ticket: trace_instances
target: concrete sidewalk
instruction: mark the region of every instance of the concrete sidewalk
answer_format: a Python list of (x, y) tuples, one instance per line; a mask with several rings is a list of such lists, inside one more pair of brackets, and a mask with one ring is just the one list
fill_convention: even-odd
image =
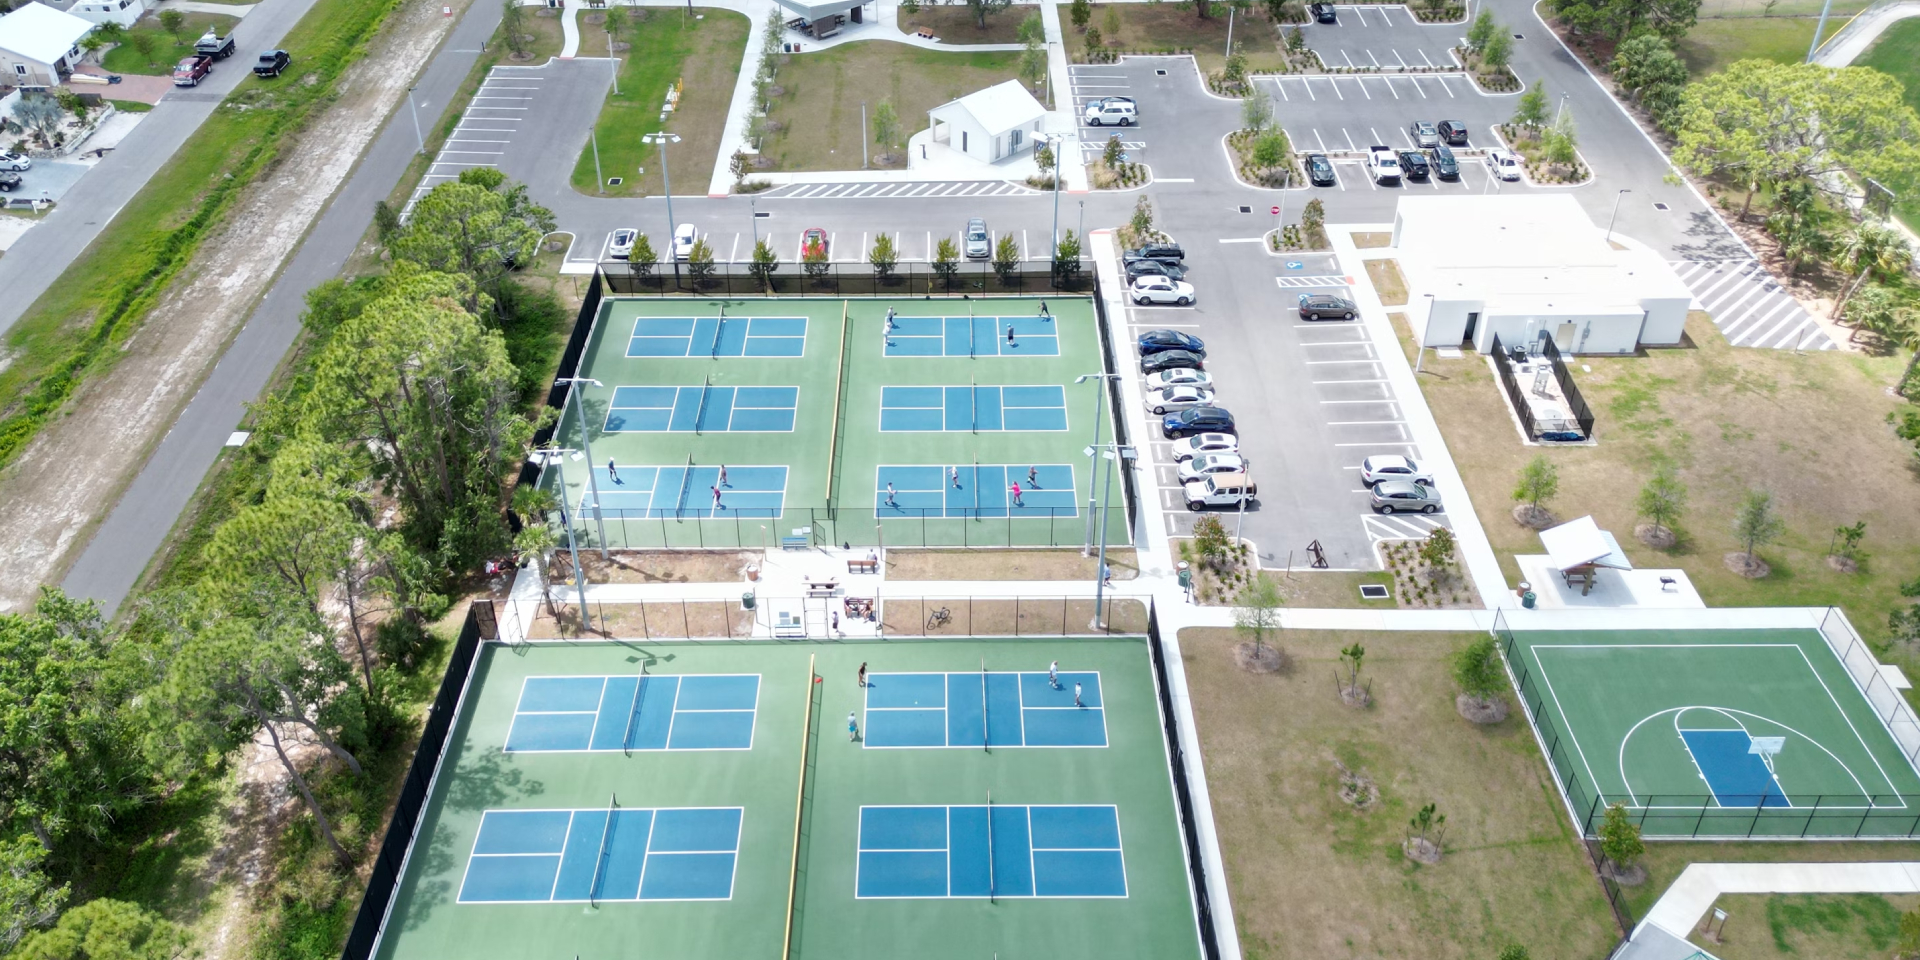
[(1729, 894), (1814, 893), (1882, 893), (1909, 894), (1920, 893), (1920, 862), (1866, 862), (1862, 863), (1695, 863), (1688, 866), (1647, 914), (1642, 924), (1653, 924), (1683, 939), (1693, 930), (1720, 895)]

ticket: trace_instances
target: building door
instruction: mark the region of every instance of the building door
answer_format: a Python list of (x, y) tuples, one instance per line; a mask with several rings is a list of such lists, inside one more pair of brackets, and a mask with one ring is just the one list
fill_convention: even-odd
[(1559, 325), (1554, 335), (1555, 346), (1564, 353), (1572, 350), (1578, 327), (1575, 323), (1567, 322)]
[(961, 138), (961, 149), (963, 153), (969, 153), (969, 140), (968, 131), (963, 130)]
[(1462, 343), (1469, 343), (1473, 342), (1480, 314), (1479, 312), (1468, 312), (1467, 318), (1462, 338)]

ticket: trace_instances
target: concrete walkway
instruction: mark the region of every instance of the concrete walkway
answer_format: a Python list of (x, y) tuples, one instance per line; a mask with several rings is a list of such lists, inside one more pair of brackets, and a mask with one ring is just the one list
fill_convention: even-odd
[(564, 0), (560, 17), (563, 34), (563, 48), (559, 55), (559, 59), (571, 59), (577, 56), (580, 42), (580, 31), (577, 19), (584, 4), (584, 0)]
[(1825, 41), (1815, 53), (1813, 62), (1830, 67), (1846, 67), (1867, 49), (1880, 34), (1900, 20), (1920, 16), (1920, 0), (1907, 1), (1868, 9), (1851, 19)]
[(1641, 926), (1652, 924), (1684, 940), (1721, 894), (1823, 893), (1830, 894), (1857, 893), (1906, 894), (1920, 893), (1920, 862), (1870, 862), (1866, 863), (1790, 863), (1750, 864), (1695, 863), (1687, 867), (1646, 915)]

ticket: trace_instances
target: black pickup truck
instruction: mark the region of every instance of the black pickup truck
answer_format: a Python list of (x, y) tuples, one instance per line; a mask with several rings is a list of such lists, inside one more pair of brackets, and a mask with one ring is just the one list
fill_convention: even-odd
[(290, 55), (285, 51), (276, 49), (261, 53), (252, 69), (254, 74), (259, 77), (266, 78), (277, 77), (290, 65), (291, 61)]

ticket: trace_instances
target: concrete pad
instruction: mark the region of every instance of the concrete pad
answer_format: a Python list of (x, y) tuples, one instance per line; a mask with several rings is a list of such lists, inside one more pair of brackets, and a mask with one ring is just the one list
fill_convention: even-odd
[[(1515, 556), (1523, 577), (1533, 588), (1539, 609), (1594, 608), (1611, 608), (1705, 609), (1705, 605), (1683, 570), (1673, 569), (1618, 570), (1602, 568), (1596, 571), (1596, 583), (1584, 596), (1578, 586), (1568, 586), (1549, 556)], [(1662, 579), (1672, 579), (1672, 584), (1663, 584)]]

